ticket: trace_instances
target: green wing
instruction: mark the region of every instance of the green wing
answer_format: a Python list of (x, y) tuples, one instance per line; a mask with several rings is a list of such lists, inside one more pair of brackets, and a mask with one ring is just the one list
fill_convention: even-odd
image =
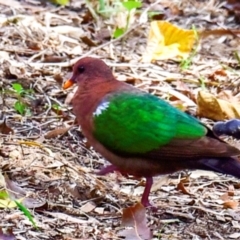
[(181, 111), (173, 107), (166, 102), (152, 95), (144, 93), (126, 93), (123, 92), (107, 96), (97, 108), (93, 116), (94, 128), (94, 137), (109, 149), (114, 151), (132, 154), (138, 154), (145, 153), (157, 149), (170, 143), (174, 140), (194, 140), (202, 137), (207, 133), (207, 129), (196, 119)]

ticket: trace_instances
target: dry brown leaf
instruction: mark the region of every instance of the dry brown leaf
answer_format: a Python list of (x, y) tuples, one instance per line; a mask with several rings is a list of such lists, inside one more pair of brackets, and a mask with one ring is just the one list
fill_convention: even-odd
[(98, 207), (94, 209), (94, 213), (95, 212), (100, 215), (104, 214), (104, 212), (105, 208), (101, 207)]
[(154, 192), (160, 189), (162, 189), (160, 188), (164, 185), (174, 184), (175, 186), (178, 182), (178, 180), (176, 179), (169, 178), (169, 175), (162, 175), (164, 176), (160, 176), (154, 183), (151, 189), (152, 192)]
[(190, 178), (197, 179), (195, 178), (200, 178), (202, 176), (206, 176), (210, 179), (214, 179), (214, 178), (218, 177), (218, 174), (212, 171), (200, 170), (195, 170), (191, 172)]
[(66, 58), (62, 56), (54, 55), (46, 55), (43, 60), (43, 62), (48, 63), (54, 62), (56, 63), (66, 61)]
[(225, 201), (229, 200), (229, 196), (228, 193), (224, 193), (220, 198), (221, 200)]
[(88, 201), (90, 202), (88, 202), (81, 207), (80, 210), (86, 213), (88, 213), (95, 209), (96, 207), (96, 205), (92, 202)]
[(236, 209), (238, 207), (239, 203), (237, 201), (233, 200), (228, 200), (223, 203), (223, 206), (226, 210), (227, 208)]
[(227, 77), (227, 75), (226, 70), (222, 69), (217, 69), (217, 70), (208, 76), (208, 77), (210, 80), (214, 80), (217, 81), (219, 77)]
[(27, 47), (32, 50), (37, 50), (35, 51), (41, 50), (41, 45), (37, 42), (29, 40), (27, 40), (26, 43)]
[[(234, 196), (234, 190), (235, 190), (233, 185), (230, 185), (227, 192), (223, 194), (220, 198), (220, 199), (224, 201), (224, 208), (230, 208), (234, 209), (238, 206), (238, 202), (235, 201), (230, 199), (230, 197)], [(236, 202), (237, 204), (235, 207)]]
[(65, 127), (57, 128), (48, 132), (44, 135), (45, 139), (49, 139), (58, 137), (60, 135), (64, 135), (72, 126), (68, 127)]
[(234, 195), (235, 190), (233, 185), (229, 185), (228, 190), (228, 195), (230, 196), (234, 196), (235, 194)]
[(230, 235), (229, 234), (229, 238), (234, 239), (239, 239), (240, 237), (240, 233), (238, 232), (236, 232), (234, 233)]
[(148, 226), (147, 227), (146, 210), (144, 207), (141, 203), (137, 203), (137, 204), (128, 208), (123, 209), (122, 224), (122, 226), (126, 228), (118, 233), (119, 236), (124, 236), (126, 240), (127, 239), (135, 240), (152, 239), (152, 233)]
[(14, 132), (12, 128), (11, 130), (10, 126), (9, 128), (6, 122), (6, 119), (5, 119), (1, 122), (0, 123), (0, 133), (5, 134), (13, 133)]
[(91, 47), (94, 47), (98, 45), (96, 43), (92, 41), (92, 39), (87, 36), (83, 36), (82, 38), (81, 36), (81, 40), (87, 45)]
[(57, 219), (55, 220), (64, 220), (70, 223), (70, 222), (73, 223), (82, 224), (95, 223), (99, 222), (94, 218), (90, 218), (89, 216), (89, 219), (81, 219), (78, 217), (74, 217), (70, 215), (64, 213), (58, 212), (51, 212), (45, 211), (44, 213), (54, 217), (55, 218)]
[(8, 60), (10, 57), (8, 52), (4, 51), (0, 51), (0, 58), (1, 64), (4, 60)]
[(26, 191), (19, 186), (18, 183), (13, 181), (9, 179), (7, 175), (4, 176), (6, 187), (7, 191), (8, 189), (9, 194), (15, 198), (20, 198), (25, 196), (26, 195)]
[(213, 120), (217, 120), (218, 121), (227, 119), (240, 118), (240, 103), (238, 102), (231, 102), (217, 98), (212, 94), (208, 92), (204, 91), (200, 91), (198, 92), (197, 101), (198, 108), (197, 110), (197, 114), (201, 117), (205, 117)]
[(181, 179), (177, 186), (177, 189), (183, 192), (184, 194), (191, 195), (191, 193), (186, 189), (184, 185), (185, 179)]
[(44, 199), (40, 199), (36, 198), (35, 200), (35, 198), (25, 197), (22, 201), (22, 203), (26, 208), (33, 209), (42, 207), (41, 208), (41, 210), (46, 203), (46, 200)]
[(24, 70), (13, 66), (10, 66), (9, 69), (9, 73), (13, 76), (18, 79), (21, 75), (21, 78), (23, 74), (24, 76)]
[(21, 3), (20, 5), (19, 1), (11, 0), (6, 1), (4, 0), (0, 0), (0, 4), (7, 6), (10, 6), (12, 8), (22, 8)]

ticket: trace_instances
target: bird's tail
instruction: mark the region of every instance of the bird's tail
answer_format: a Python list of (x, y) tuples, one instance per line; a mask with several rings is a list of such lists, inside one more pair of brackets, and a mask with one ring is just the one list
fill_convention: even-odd
[(225, 174), (227, 174), (240, 178), (240, 160), (236, 159), (238, 158), (224, 157), (226, 158), (220, 158), (214, 159), (216, 158), (202, 159), (197, 162), (200, 164), (201, 169), (206, 170), (210, 170)]

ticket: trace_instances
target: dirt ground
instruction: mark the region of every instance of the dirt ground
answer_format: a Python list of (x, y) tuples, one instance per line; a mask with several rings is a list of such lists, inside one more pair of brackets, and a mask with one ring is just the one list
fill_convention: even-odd
[[(69, 75), (74, 61), (83, 56), (94, 56), (103, 59), (113, 70), (114, 74), (119, 80), (127, 82), (167, 100), (176, 105), (181, 101), (194, 116), (197, 110), (196, 104), (190, 106), (188, 102), (194, 102), (201, 85), (199, 79), (205, 79), (205, 86), (214, 94), (228, 90), (234, 97), (240, 90), (239, 71), (239, 62), (235, 56), (236, 52), (240, 53), (239, 34), (213, 34), (201, 40), (201, 44), (188, 69), (182, 70), (177, 61), (165, 60), (150, 64), (140, 62), (144, 51), (145, 52), (150, 21), (139, 21), (144, 11), (151, 10), (163, 12), (163, 19), (189, 30), (194, 25), (196, 29), (239, 29), (238, 20), (223, 7), (225, 1), (190, 1), (186, 0), (175, 1), (143, 1), (142, 9), (136, 15), (127, 32), (119, 39), (111, 40), (111, 34), (116, 25), (123, 20), (112, 8), (110, 14), (104, 17), (96, 12), (98, 1), (73, 1), (66, 7), (53, 5), (48, 2), (31, 0), (21, 1), (10, 0), (0, 2), (0, 59), (1, 63), (0, 72), (0, 112), (0, 165), (2, 170), (0, 200), (3, 192), (7, 190), (10, 196), (9, 201), (13, 199), (23, 199), (23, 204), (32, 214), (38, 228), (37, 230), (19, 208), (0, 204), (0, 228), (5, 233), (0, 235), (0, 239), (50, 239), (54, 240), (95, 239), (124, 239), (121, 235), (122, 210), (140, 201), (144, 185), (144, 179), (127, 178), (117, 173), (99, 177), (93, 173), (108, 163), (88, 145), (74, 119), (70, 103), (74, 90), (63, 91), (62, 84)], [(158, 209), (157, 213), (147, 210), (147, 223), (153, 234), (153, 239), (170, 240), (240, 239), (240, 181), (236, 178), (211, 172), (197, 171), (187, 172), (155, 177), (150, 199)], [(214, 75), (218, 69), (224, 69), (228, 75)], [(21, 94), (12, 86), (15, 82), (22, 87)], [(233, 145), (240, 146), (237, 140), (227, 138)], [(168, 89), (175, 93), (175, 98), (169, 98)], [(201, 119), (210, 126), (213, 122), (207, 119)], [(112, 6), (111, 1), (105, 1)], [(179, 185), (180, 181), (184, 186)]]

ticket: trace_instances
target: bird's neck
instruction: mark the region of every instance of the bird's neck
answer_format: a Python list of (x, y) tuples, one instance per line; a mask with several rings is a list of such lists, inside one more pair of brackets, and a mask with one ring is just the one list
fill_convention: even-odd
[(100, 80), (96, 81), (91, 81), (91, 80), (86, 84), (80, 84), (79, 83), (77, 92), (76, 92), (72, 102), (73, 104), (73, 110), (75, 114), (77, 117), (78, 123), (81, 125), (87, 125), (91, 124), (92, 119), (92, 115), (96, 108), (107, 94), (125, 89), (129, 87), (131, 87), (127, 84), (123, 83), (116, 80), (114, 80), (106, 82)]

